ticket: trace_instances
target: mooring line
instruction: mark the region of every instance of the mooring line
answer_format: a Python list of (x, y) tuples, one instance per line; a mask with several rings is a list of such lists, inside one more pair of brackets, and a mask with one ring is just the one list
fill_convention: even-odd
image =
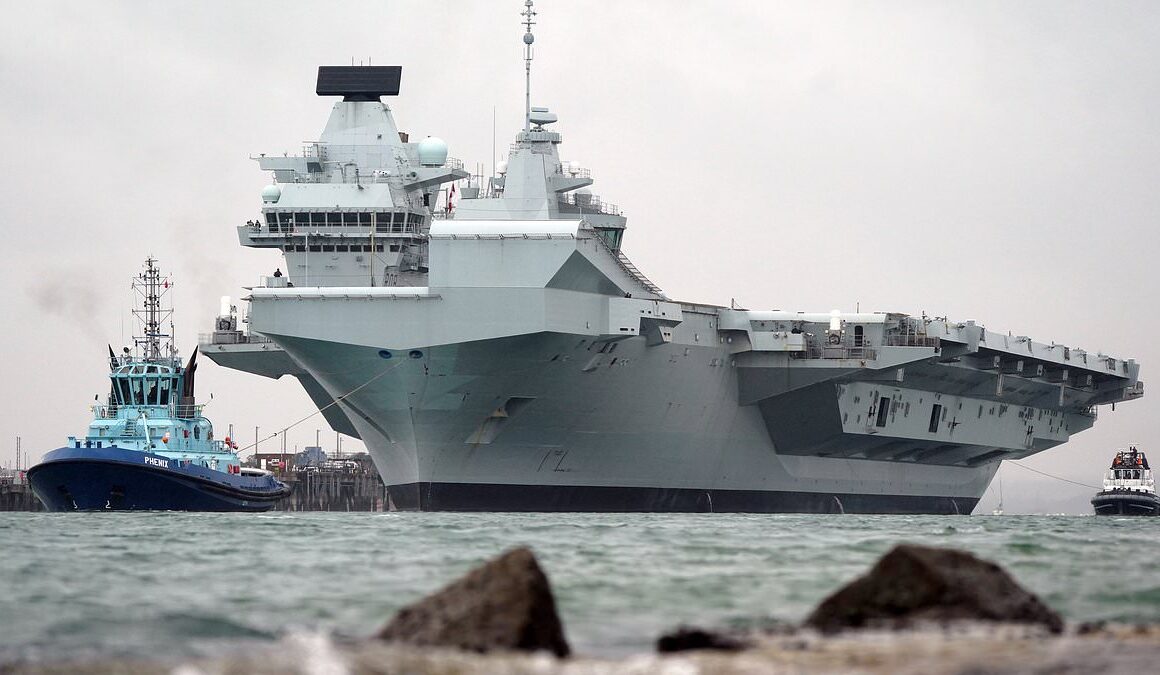
[(403, 361), (398, 361), (381, 372), (360, 385), (341, 395), (336, 397), (328, 404), (281, 429), (274, 432), (269, 436), (257, 440), (253, 443), (242, 447), (236, 450), (236, 454), (240, 455), (241, 453), (256, 447), (263, 440), (270, 440), (321, 413), (353, 394), (364, 388), (403, 364)]
[(1016, 466), (1041, 475), (1061, 481), (1073, 484), (1078, 486), (1097, 490), (1101, 490), (1102, 486), (1095, 486), (1079, 482), (1051, 474), (1019, 463), (1015, 460), (1004, 460)]

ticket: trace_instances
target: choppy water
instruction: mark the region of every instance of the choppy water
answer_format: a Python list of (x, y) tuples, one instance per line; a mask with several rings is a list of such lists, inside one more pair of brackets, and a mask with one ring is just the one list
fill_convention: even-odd
[(204, 514), (148, 513), (46, 514), (0, 513), (0, 664), (18, 659), (49, 660), (100, 657), (190, 657), (277, 639), (288, 631), (304, 628), (352, 637), (371, 635), (400, 607), (438, 588), (481, 561), (519, 543), (533, 546), (550, 578), (569, 639), (579, 652), (611, 656), (649, 649), (659, 632), (682, 622), (712, 625), (801, 620), (820, 599), (863, 571), (895, 543), (907, 541), (963, 548), (1000, 563), (1070, 620), (1160, 621), (1160, 519), (1005, 516), (873, 516), (581, 514)]

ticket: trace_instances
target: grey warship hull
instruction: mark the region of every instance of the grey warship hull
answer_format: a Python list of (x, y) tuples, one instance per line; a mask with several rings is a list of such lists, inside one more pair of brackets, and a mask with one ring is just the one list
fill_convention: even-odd
[(672, 300), (639, 272), (620, 249), (626, 219), (616, 207), (587, 192), (591, 173), (559, 157), (555, 113), (531, 107), (504, 166), (483, 185), (463, 171), (438, 138), (411, 144), (378, 96), (398, 94), (398, 67), (320, 69), (318, 93), (341, 96), (322, 135), (299, 156), (262, 155), (258, 161), (277, 181), (262, 192), (262, 219), (237, 228), (243, 246), (281, 250), (287, 270), (250, 291), (249, 334), (239, 330), (235, 311), (225, 312), (201, 342), (202, 353), (221, 365), (274, 378), (296, 377), (335, 430), (362, 439), (373, 456), (395, 508), (425, 510), (970, 513), (1003, 459), (1019, 459), (1055, 446), (1095, 423), (1097, 406), (1143, 395), (1136, 362), (987, 330), (976, 323), (894, 313), (813, 313), (749, 310)]
[[(605, 511), (897, 513), (970, 513), (998, 466), (994, 461), (977, 467), (909, 464), (777, 453), (758, 406), (738, 407), (731, 393), (737, 386), (735, 369), (710, 365), (717, 350), (701, 347), (685, 356), (685, 348), (655, 352), (627, 340), (596, 369), (583, 370), (593, 355), (586, 347), (591, 341), (580, 335), (543, 334), (399, 351), (404, 360), (387, 366), (376, 348), (282, 338), (277, 341), (299, 362), (328, 368), (328, 373), (358, 373), (348, 380), (330, 375), (326, 384), (341, 391), (355, 388), (372, 373), (388, 374), (343, 399), (346, 432), (364, 439), (388, 487), (391, 507), (402, 510), (465, 511)], [(808, 409), (786, 411), (804, 418)], [(422, 358), (410, 359), (409, 352), (422, 352)]]

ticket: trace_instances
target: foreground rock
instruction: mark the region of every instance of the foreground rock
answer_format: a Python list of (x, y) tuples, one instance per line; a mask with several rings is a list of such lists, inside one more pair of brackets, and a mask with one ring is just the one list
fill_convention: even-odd
[(1020, 585), (999, 566), (962, 551), (903, 544), (890, 551), (864, 576), (852, 582), (824, 600), (805, 621), (807, 625), (828, 633), (850, 628), (876, 627), (883, 628), (902, 628), (925, 622), (942, 622), (966, 620), (1040, 625), (1053, 633), (1059, 633), (1063, 626), (1061, 617)]
[(562, 658), (570, 653), (548, 581), (529, 548), (518, 548), (505, 553), (477, 568), (438, 592), (402, 609), (382, 630), (378, 637), (389, 641), (419, 646), (447, 647), (478, 652), (501, 650), (537, 651), (546, 650)]

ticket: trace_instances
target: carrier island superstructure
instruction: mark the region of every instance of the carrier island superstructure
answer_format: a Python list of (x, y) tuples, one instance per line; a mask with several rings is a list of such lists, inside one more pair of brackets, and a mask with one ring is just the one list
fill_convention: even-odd
[(223, 311), (214, 333), (202, 337), (202, 353), (221, 365), (274, 378), (295, 376), (335, 430), (364, 440), (398, 510), (680, 511), (970, 513), (1003, 459), (1019, 459), (1055, 446), (1095, 424), (1097, 406), (1139, 398), (1144, 392), (1135, 361), (986, 329), (977, 323), (895, 313), (810, 313), (740, 309), (672, 300), (637, 270), (621, 250), (626, 216), (588, 191), (590, 172), (560, 158), (555, 113), (527, 105), (526, 121), (499, 176), (474, 181), (435, 137), (409, 143), (380, 97), (399, 94), (400, 67), (320, 67), (317, 94), (339, 96), (322, 136), (300, 155), (256, 158), (276, 181), (262, 192), (262, 218), (237, 228), (242, 245), (283, 251), (286, 272), (250, 290), (249, 332), (239, 330), (237, 313)]

